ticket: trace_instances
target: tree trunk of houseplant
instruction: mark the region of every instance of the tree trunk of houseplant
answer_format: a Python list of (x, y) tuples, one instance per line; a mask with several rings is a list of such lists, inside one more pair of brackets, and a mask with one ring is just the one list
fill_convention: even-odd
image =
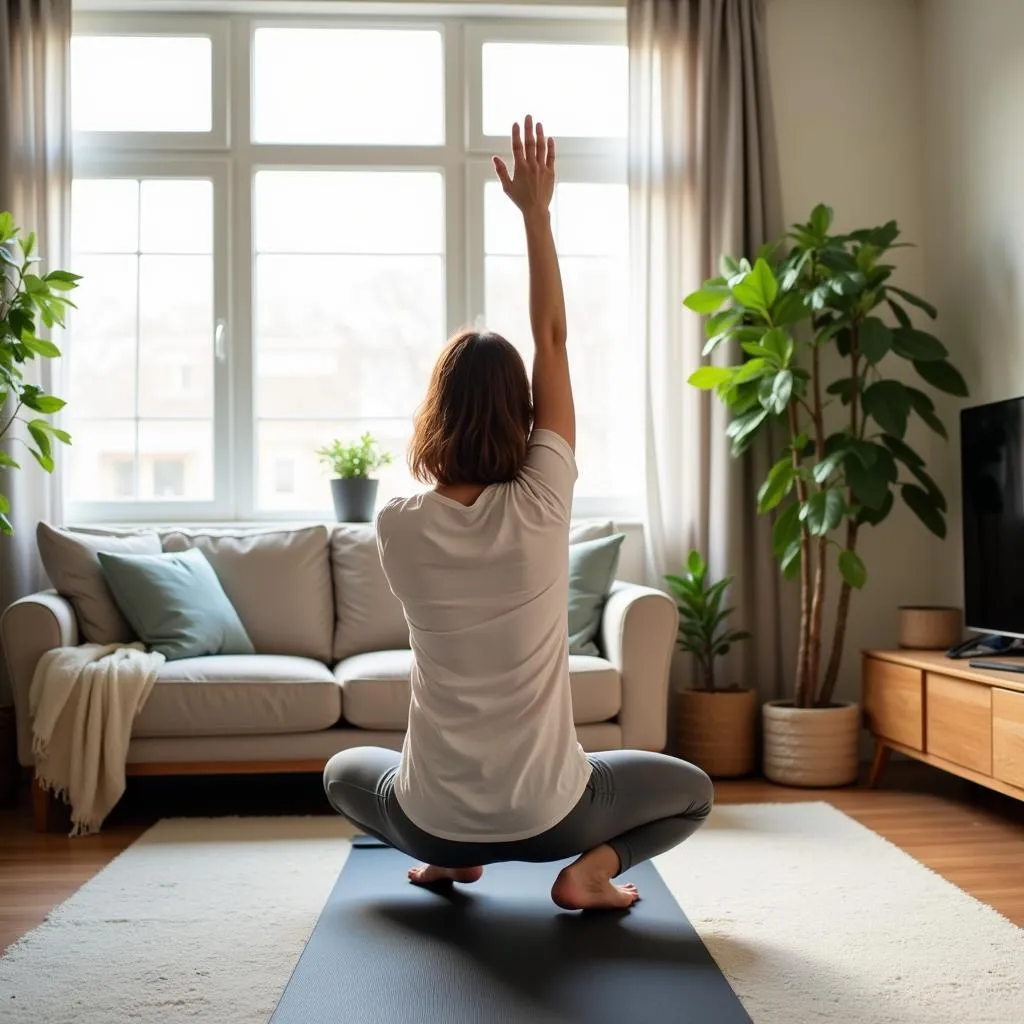
[(366, 477), (352, 477), (331, 479), (332, 495), (337, 522), (365, 523), (373, 521), (379, 480)]
[(794, 705), (793, 701), (769, 701), (763, 707), (764, 774), (770, 781), (785, 785), (809, 787), (826, 787), (846, 785), (857, 781), (861, 722), (860, 707), (855, 703), (837, 702), (827, 707), (800, 708)]
[(679, 692), (677, 704), (677, 732), (680, 756), (702, 768), (711, 777), (734, 777), (750, 774), (755, 768), (757, 694), (752, 690), (690, 690)]

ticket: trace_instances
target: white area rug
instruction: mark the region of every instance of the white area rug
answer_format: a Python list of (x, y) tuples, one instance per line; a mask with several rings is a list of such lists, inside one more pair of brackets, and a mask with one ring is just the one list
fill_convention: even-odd
[[(1020, 1024), (1024, 1019), (1024, 932), (826, 803), (721, 806), (694, 839), (658, 860), (658, 867), (757, 1024)], [(267, 1021), (349, 851), (344, 824), (332, 818), (163, 820), (0, 959), (0, 1020), (6, 1024), (173, 1024), (198, 1021), (213, 1024), (262, 1024)]]

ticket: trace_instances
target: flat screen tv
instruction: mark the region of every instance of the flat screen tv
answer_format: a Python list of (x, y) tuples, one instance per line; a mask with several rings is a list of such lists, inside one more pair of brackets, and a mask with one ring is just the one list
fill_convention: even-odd
[(1024, 397), (965, 409), (961, 413), (961, 458), (965, 619), (969, 629), (975, 632), (1024, 638)]

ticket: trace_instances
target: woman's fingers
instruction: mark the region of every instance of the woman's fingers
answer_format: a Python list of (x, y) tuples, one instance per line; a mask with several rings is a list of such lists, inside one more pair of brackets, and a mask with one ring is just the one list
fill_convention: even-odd
[(555, 140), (552, 138), (547, 138), (546, 143), (547, 141), (546, 165), (549, 170), (553, 170), (555, 163)]
[(544, 165), (546, 161), (546, 149), (544, 132), (542, 123), (538, 121), (535, 128), (536, 140), (536, 157), (539, 164)]
[(522, 137), (519, 125), (517, 121), (513, 126), (512, 133), (512, 148), (514, 160), (517, 164), (521, 162), (525, 159)]
[(532, 116), (528, 114), (525, 119), (525, 154), (528, 161), (536, 160), (537, 148), (537, 140), (534, 132), (534, 128)]
[(497, 156), (492, 157), (497, 176), (505, 193), (509, 194), (512, 184), (512, 180), (507, 167), (503, 160)]

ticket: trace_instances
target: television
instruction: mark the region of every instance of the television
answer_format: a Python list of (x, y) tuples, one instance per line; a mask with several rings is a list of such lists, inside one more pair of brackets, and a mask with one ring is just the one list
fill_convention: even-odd
[(973, 632), (1012, 638), (1024, 638), (1024, 397), (963, 409), (961, 413), (961, 459), (964, 596), (966, 626)]

